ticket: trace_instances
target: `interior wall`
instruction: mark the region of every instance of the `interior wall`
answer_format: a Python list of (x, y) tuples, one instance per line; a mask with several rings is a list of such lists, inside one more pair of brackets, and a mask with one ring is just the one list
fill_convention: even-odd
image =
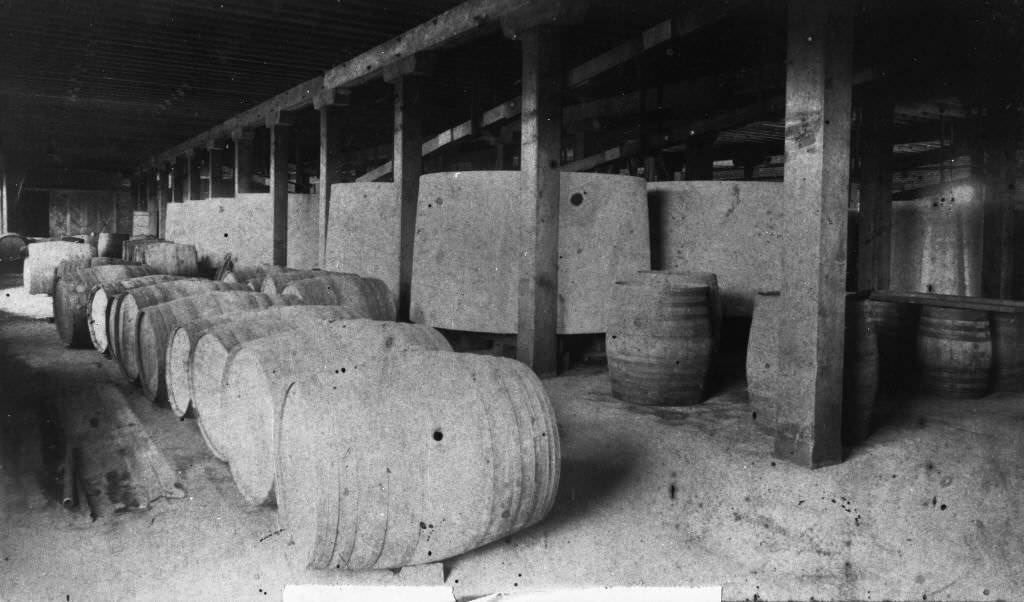
[[(217, 198), (168, 204), (166, 239), (196, 245), (200, 261), (212, 268), (220, 267), (226, 253), (231, 253), (237, 266), (252, 267), (273, 261), (273, 240), (272, 236), (273, 210), (271, 194), (242, 194), (235, 198)], [(306, 269), (314, 267), (318, 260), (318, 241), (317, 199), (314, 195), (289, 194), (288, 266)]]
[(349, 272), (382, 280), (395, 295), (398, 291), (400, 263), (400, 203), (393, 183), (342, 183), (331, 186), (327, 233), (327, 242), (324, 268), (332, 271)]
[(48, 236), (55, 237), (105, 232), (113, 232), (130, 233), (131, 218), (130, 203), (129, 195), (123, 191), (101, 190), (50, 190), (49, 194), (48, 209), (49, 213), (48, 228)]

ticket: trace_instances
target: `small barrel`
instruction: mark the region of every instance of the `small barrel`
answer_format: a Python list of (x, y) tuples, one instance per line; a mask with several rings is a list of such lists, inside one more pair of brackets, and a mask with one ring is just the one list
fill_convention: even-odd
[(148, 236), (144, 236), (136, 238), (132, 238), (122, 243), (122, 258), (133, 263), (144, 263), (146, 247), (163, 242), (155, 238)]
[(779, 342), (778, 337), (781, 297), (779, 291), (759, 291), (755, 298), (746, 357), (746, 368), (747, 390), (754, 422), (763, 429), (768, 430), (775, 429), (777, 415), (775, 401), (778, 385), (778, 374)]
[(293, 281), (283, 289), (282, 294), (295, 296), (304, 303), (312, 305), (347, 305), (375, 320), (394, 321), (396, 316), (396, 301), (384, 282), (375, 278), (364, 278), (354, 274), (327, 272), (312, 278)]
[(152, 266), (160, 273), (188, 276), (194, 276), (198, 274), (198, 258), (196, 248), (192, 245), (167, 242), (162, 242), (145, 246), (145, 257), (142, 263)]
[(630, 280), (617, 282), (612, 286), (610, 315), (607, 320), (606, 346), (612, 395), (619, 400), (646, 405), (692, 405), (702, 402), (706, 396), (712, 351), (712, 337), (708, 285), (674, 284), (659, 276), (640, 273)]
[(879, 386), (879, 364), (878, 345), (875, 330), (866, 306), (868, 301), (851, 294), (847, 296), (846, 308), (844, 343), (844, 393), (842, 417), (843, 441), (848, 445), (859, 443), (869, 436), (875, 417), (875, 403)]
[(43, 294), (52, 295), (56, 277), (56, 269), (63, 260), (76, 259), (83, 260), (87, 263), (95, 254), (94, 249), (90, 246), (78, 243), (58, 241), (48, 241), (28, 244), (28, 256), (24, 262), (23, 273), (24, 284), (29, 294)]
[(184, 278), (177, 276), (152, 274), (148, 276), (135, 277), (101, 284), (90, 291), (89, 296), (88, 330), (94, 348), (101, 353), (106, 353), (110, 344), (108, 333), (113, 329), (109, 327), (109, 319), (112, 303), (114, 298), (129, 289)]
[(334, 273), (322, 270), (296, 270), (288, 269), (288, 270), (269, 272), (264, 275), (260, 287), (260, 291), (269, 294), (282, 294), (284, 289), (289, 283), (297, 281)]
[(129, 234), (102, 232), (97, 235), (97, 254), (99, 257), (118, 258), (122, 258), (122, 244), (129, 239)]
[(90, 297), (96, 286), (104, 283), (121, 281), (130, 278), (152, 274), (153, 270), (146, 266), (108, 265), (81, 269), (58, 280), (53, 298), (53, 313), (58, 333), (63, 342), (70, 347), (87, 347), (90, 343), (90, 337), (88, 323)]
[(990, 317), (993, 356), (992, 361), (992, 385), (994, 391), (1005, 392), (1020, 392), (1024, 391), (1024, 336), (1024, 314), (1018, 313), (1011, 313), (991, 312)]
[(917, 355), (919, 366), (919, 384), (922, 390), (942, 397), (964, 399), (983, 397), (989, 389), (993, 352), (988, 315), (981, 311), (924, 306), (921, 311), (917, 341)]
[(138, 321), (141, 310), (153, 305), (174, 299), (214, 291), (249, 290), (242, 285), (204, 280), (182, 280), (161, 283), (129, 290), (123, 296), (120, 303), (116, 307), (118, 313), (115, 318), (117, 325), (117, 358), (125, 375), (133, 381), (139, 377), (138, 356)]
[(440, 351), (412, 351), (386, 354), (344, 372), (322, 372), (299, 381), (288, 390), (281, 420), (276, 491), (280, 519), (294, 545), (288, 548), (299, 563), (314, 569), (333, 567), (352, 570), (393, 568), (440, 561), (501, 539), (540, 521), (552, 507), (560, 476), (560, 444), (552, 405), (538, 377), (524, 365), (511, 359)]
[(294, 327), (287, 324), (308, 322), (316, 326), (332, 320), (360, 317), (342, 306), (313, 306), (301, 305), (288, 307), (278, 305), (267, 309), (250, 312), (237, 312), (211, 318), (194, 320), (174, 329), (167, 345), (165, 363), (166, 383), (169, 405), (177, 417), (186, 417), (192, 408), (193, 387), (192, 356), (199, 338), (218, 327), (242, 320), (261, 325), (266, 328), (267, 336), (285, 332)]
[[(274, 501), (273, 488), (276, 466), (277, 434), (280, 413), (287, 390), (295, 381), (320, 371), (353, 370), (363, 363), (385, 353), (413, 350), (452, 351), (447, 341), (437, 330), (424, 325), (358, 319), (338, 321), (311, 332), (295, 331), (249, 341), (235, 348), (228, 359), (223, 379), (222, 411), (218, 413), (224, 423), (217, 428), (226, 434), (224, 450), (236, 485), (248, 503), (262, 504)], [(208, 416), (204, 415), (203, 422), (208, 423)]]
[(21, 260), (26, 256), (28, 243), (25, 237), (16, 233), (5, 233), (0, 236), (0, 262), (13, 262)]
[(138, 361), (140, 381), (144, 395), (152, 401), (163, 404), (167, 399), (165, 380), (165, 368), (166, 346), (174, 328), (197, 319), (209, 318), (233, 312), (261, 310), (280, 303), (289, 304), (288, 300), (282, 297), (273, 297), (260, 293), (239, 290), (212, 292), (174, 299), (142, 309), (138, 322)]

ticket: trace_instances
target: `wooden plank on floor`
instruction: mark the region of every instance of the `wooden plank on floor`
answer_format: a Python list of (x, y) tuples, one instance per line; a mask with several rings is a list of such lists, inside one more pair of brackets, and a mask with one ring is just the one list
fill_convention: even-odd
[(999, 299), (928, 293), (893, 291), (873, 291), (870, 299), (889, 302), (904, 303), (911, 303), (930, 306), (991, 312), (1024, 313), (1024, 301), (1017, 301), (1005, 299)]

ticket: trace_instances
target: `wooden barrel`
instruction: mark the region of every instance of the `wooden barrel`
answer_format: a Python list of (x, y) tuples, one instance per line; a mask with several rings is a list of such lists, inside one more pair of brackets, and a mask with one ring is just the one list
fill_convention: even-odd
[(187, 244), (180, 244), (168, 242), (161, 242), (145, 246), (145, 255), (143, 263), (154, 267), (158, 272), (176, 275), (193, 276), (198, 275), (198, 258), (195, 246)]
[(277, 498), (280, 518), (294, 546), (288, 548), (308, 568), (338, 567), (351, 570), (392, 568), (440, 561), (496, 541), (540, 521), (552, 507), (560, 475), (561, 452), (554, 412), (540, 380), (523, 363), (503, 358), (438, 351), (414, 351), (385, 354), (344, 373), (322, 372), (298, 381), (287, 393), (281, 421), (277, 478)]
[[(223, 417), (223, 378), (230, 354), (237, 346), (252, 340), (292, 331), (317, 332), (325, 329), (330, 322), (365, 317), (339, 306), (295, 306), (242, 315), (237, 319), (210, 328), (195, 341), (189, 360), (189, 389), (193, 410), (198, 419), (200, 431), (210, 450), (218, 459), (227, 461), (226, 447), (230, 444), (224, 440), (229, 435), (220, 427), (227, 422)], [(319, 308), (310, 310), (304, 308)]]
[(746, 372), (748, 397), (752, 411), (752, 418), (759, 427), (766, 430), (775, 429), (777, 414), (775, 401), (778, 384), (778, 369), (779, 347), (778, 335), (781, 300), (779, 291), (759, 291), (755, 299), (746, 357)]
[(122, 244), (129, 239), (129, 234), (102, 232), (97, 235), (97, 254), (99, 257), (122, 258)]
[(52, 295), (55, 282), (55, 272), (61, 261), (78, 258), (87, 261), (94, 256), (94, 249), (86, 244), (58, 241), (48, 241), (28, 244), (28, 250), (29, 254), (24, 263), (23, 272), (24, 284), (29, 294), (45, 294)]
[(144, 263), (145, 255), (145, 251), (148, 246), (164, 242), (149, 236), (144, 236), (137, 238), (132, 238), (122, 243), (122, 258), (133, 263)]
[(184, 279), (180, 276), (162, 275), (153, 275), (129, 278), (124, 280), (104, 283), (94, 288), (89, 294), (88, 330), (93, 346), (101, 353), (107, 353), (112, 342), (110, 336), (113, 330), (110, 319), (113, 301), (117, 296), (132, 288), (136, 288), (173, 280)]
[(93, 257), (90, 262), (90, 267), (94, 267), (116, 265), (137, 265), (126, 261), (118, 257)]
[(981, 311), (925, 306), (921, 310), (917, 341), (917, 356), (920, 369), (919, 383), (922, 390), (942, 397), (966, 399), (984, 396), (988, 392), (993, 352), (988, 316)]
[(720, 347), (722, 316), (722, 307), (718, 282), (716, 274), (710, 272), (677, 270), (646, 270), (639, 272), (647, 277), (663, 279), (667, 282), (677, 284), (704, 285), (708, 287), (708, 300), (711, 318), (713, 349), (716, 353)]
[(87, 347), (91, 343), (88, 322), (90, 297), (96, 286), (104, 283), (121, 281), (130, 278), (152, 274), (153, 270), (146, 266), (109, 265), (78, 269), (76, 273), (67, 275), (57, 281), (53, 299), (53, 314), (60, 338), (68, 347)]
[(254, 281), (256, 282), (254, 290), (259, 290), (262, 286), (262, 281), (266, 274), (287, 271), (287, 268), (265, 264), (254, 267), (234, 266), (223, 273), (221, 280), (228, 282), (233, 282), (250, 284)]
[(22, 235), (15, 233), (5, 233), (0, 236), (0, 262), (11, 262), (18, 261), (24, 258), (26, 254), (28, 241)]
[(903, 390), (909, 388), (913, 382), (912, 376), (915, 368), (916, 342), (916, 332), (919, 309), (915, 305), (907, 303), (893, 303), (869, 299), (863, 301), (862, 306), (869, 323), (875, 333), (878, 345), (879, 363), (879, 390), (890, 392)]
[(334, 273), (322, 270), (285, 270), (281, 271), (269, 272), (264, 275), (259, 291), (270, 294), (282, 294), (285, 287), (291, 282)]
[(132, 289), (125, 292), (116, 308), (117, 314), (115, 318), (117, 325), (117, 358), (125, 375), (133, 381), (139, 377), (137, 325), (141, 310), (153, 305), (174, 299), (213, 291), (248, 290), (242, 285), (204, 280), (181, 280), (161, 283)]
[(848, 445), (859, 443), (869, 436), (875, 416), (875, 403), (879, 386), (879, 359), (877, 338), (871, 316), (867, 310), (867, 300), (858, 298), (852, 294), (847, 296), (845, 323), (844, 350), (844, 393), (842, 417), (843, 442)]
[(166, 348), (173, 329), (197, 319), (208, 318), (229, 313), (264, 309), (277, 304), (289, 304), (289, 300), (282, 297), (275, 297), (246, 290), (242, 291), (220, 291), (179, 298), (153, 305), (142, 310), (138, 322), (138, 361), (140, 380), (143, 392), (151, 401), (162, 403), (167, 400), (165, 381), (165, 366)]
[(657, 276), (639, 274), (630, 280), (617, 282), (612, 286), (610, 313), (607, 320), (606, 346), (612, 394), (616, 398), (628, 402), (647, 405), (692, 405), (704, 401), (712, 351), (711, 324), (707, 285), (676, 284)]
[(1024, 391), (1024, 323), (1024, 314), (993, 312), (989, 315), (992, 341), (992, 382), (993, 390), (1003, 392), (1020, 392)]
[[(451, 351), (451, 347), (441, 334), (429, 326), (359, 319), (335, 322), (315, 332), (295, 331), (246, 342), (237, 347), (228, 358), (223, 379), (224, 385), (218, 430), (226, 434), (224, 450), (236, 485), (246, 500), (254, 505), (274, 501), (273, 489), (276, 467), (277, 429), (286, 391), (295, 381), (320, 371), (345, 371), (355, 369), (362, 363), (385, 353), (413, 350)], [(209, 416), (204, 414), (202, 420), (207, 425)]]
[(375, 320), (395, 321), (396, 315), (396, 301), (384, 282), (375, 278), (364, 278), (354, 274), (328, 272), (314, 277), (290, 282), (283, 290), (282, 294), (295, 296), (306, 304), (319, 305), (348, 305)]

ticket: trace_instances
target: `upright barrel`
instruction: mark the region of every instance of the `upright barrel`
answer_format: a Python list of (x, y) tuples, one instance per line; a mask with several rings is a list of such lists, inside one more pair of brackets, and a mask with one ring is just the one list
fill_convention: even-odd
[(322, 305), (348, 305), (372, 319), (379, 320), (394, 321), (396, 316), (396, 303), (394, 297), (382, 280), (374, 278), (364, 278), (354, 274), (324, 272), (314, 277), (292, 281), (283, 290), (282, 294), (295, 296), (307, 304)]
[(122, 244), (129, 239), (129, 234), (102, 232), (97, 235), (97, 255), (101, 257), (122, 258)]
[(88, 325), (90, 337), (94, 347), (101, 353), (106, 353), (112, 341), (110, 335), (114, 329), (110, 326), (110, 317), (114, 298), (130, 289), (173, 280), (183, 279), (183, 277), (163, 274), (153, 274), (153, 275), (134, 277), (125, 280), (102, 283), (89, 292), (89, 308)]
[(242, 285), (204, 280), (171, 281), (133, 289), (126, 291), (117, 308), (117, 358), (125, 375), (133, 381), (139, 377), (137, 328), (141, 310), (156, 304), (182, 297), (220, 290), (248, 290)]
[(72, 347), (87, 347), (90, 343), (88, 323), (90, 297), (95, 287), (103, 283), (116, 282), (130, 278), (152, 274), (153, 270), (147, 266), (108, 265), (80, 269), (73, 274), (69, 274), (57, 281), (53, 299), (53, 311), (58, 333), (65, 345)]
[(165, 380), (165, 367), (166, 347), (173, 329), (196, 319), (209, 318), (229, 313), (260, 310), (279, 304), (289, 304), (286, 299), (249, 291), (236, 290), (212, 292), (174, 299), (142, 309), (138, 322), (138, 365), (143, 393), (152, 401), (163, 404), (167, 399)]
[(276, 487), (279, 515), (298, 561), (311, 568), (338, 567), (351, 570), (392, 568), (440, 561), (501, 539), (542, 520), (553, 504), (560, 474), (560, 444), (552, 405), (538, 377), (522, 363), (504, 358), (436, 351), (413, 351), (385, 354), (345, 372), (324, 371), (299, 381), (287, 392), (281, 423)]
[(981, 311), (925, 306), (921, 310), (917, 342), (917, 354), (919, 366), (919, 383), (922, 390), (943, 397), (965, 399), (982, 397), (988, 392), (993, 353), (988, 315)]
[(870, 433), (876, 415), (875, 406), (879, 385), (879, 357), (877, 337), (871, 315), (868, 311), (868, 301), (851, 294), (847, 296), (846, 305), (844, 345), (844, 393), (842, 419), (844, 443), (851, 445), (863, 441)]
[(88, 260), (95, 256), (94, 248), (84, 244), (60, 241), (48, 241), (28, 244), (28, 256), (24, 262), (23, 271), (24, 286), (29, 294), (43, 294), (52, 295), (56, 277), (56, 269), (62, 261), (70, 259), (83, 260), (88, 267)]
[[(360, 365), (382, 354), (412, 350), (452, 351), (450, 345), (440, 333), (425, 325), (358, 319), (335, 322), (311, 332), (295, 331), (249, 341), (238, 346), (228, 358), (223, 378), (222, 410), (218, 414), (223, 423), (217, 428), (225, 433), (225, 452), (237, 487), (249, 504), (261, 504), (274, 500), (273, 488), (276, 468), (277, 434), (280, 413), (287, 389), (297, 380), (318, 372), (358, 370)], [(203, 423), (210, 419), (204, 414)]]
[(607, 320), (606, 346), (612, 394), (616, 398), (628, 402), (647, 405), (690, 405), (702, 402), (705, 398), (713, 345), (708, 286), (674, 283), (649, 273), (639, 273), (629, 280), (616, 282), (612, 287), (611, 306)]
[[(278, 305), (267, 309), (250, 312), (235, 312), (215, 317), (195, 320), (175, 328), (167, 344), (165, 367), (168, 400), (173, 412), (179, 417), (185, 417), (192, 407), (193, 389), (192, 359), (196, 343), (204, 335), (223, 325), (228, 332), (217, 331), (216, 336), (224, 336), (224, 341), (209, 341), (209, 345), (234, 344), (251, 333), (259, 334), (258, 328), (264, 328), (263, 333), (269, 336), (296, 328), (297, 323), (310, 323), (314, 329), (329, 321), (360, 317), (347, 308), (340, 306), (310, 306), (306, 305), (288, 306)], [(257, 330), (251, 330), (246, 326), (228, 326), (235, 322), (243, 322), (257, 326)], [(216, 350), (204, 352), (225, 360), (229, 351), (220, 354)], [(209, 374), (216, 374), (217, 369), (210, 369)]]
[(778, 384), (778, 372), (779, 344), (778, 335), (781, 306), (781, 297), (779, 291), (759, 291), (755, 298), (746, 357), (746, 372), (748, 399), (751, 405), (753, 421), (762, 429), (773, 429), (776, 424), (776, 399)]
[(870, 299), (862, 301), (862, 306), (870, 326), (874, 329), (878, 345), (879, 361), (879, 390), (888, 392), (904, 390), (912, 385), (916, 361), (916, 336), (919, 308), (911, 303), (896, 303)]
[(992, 378), (993, 390), (1003, 392), (1024, 392), (1024, 313), (1013, 313), (991, 312), (990, 317), (990, 324), (993, 350), (992, 371)]

